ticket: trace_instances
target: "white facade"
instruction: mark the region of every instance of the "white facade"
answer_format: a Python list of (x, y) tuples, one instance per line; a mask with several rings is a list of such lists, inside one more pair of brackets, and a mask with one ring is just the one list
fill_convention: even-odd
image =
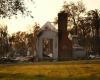
[(55, 27), (52, 26), (50, 22), (47, 22), (41, 29), (40, 33), (39, 33), (37, 41), (37, 46), (36, 44), (37, 48), (37, 51), (36, 49), (37, 55), (37, 56), (39, 59), (43, 59), (43, 40), (46, 39), (52, 39), (52, 50), (53, 48), (52, 52), (53, 50), (52, 54), (52, 58), (53, 60), (57, 60), (58, 58), (58, 33)]

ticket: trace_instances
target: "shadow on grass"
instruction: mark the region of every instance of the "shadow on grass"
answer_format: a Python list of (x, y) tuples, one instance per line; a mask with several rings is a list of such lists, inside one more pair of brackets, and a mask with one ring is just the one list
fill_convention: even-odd
[(18, 73), (14, 74), (10, 73), (0, 73), (0, 80), (100, 80), (100, 78), (98, 78), (95, 76), (84, 78), (86, 77), (73, 77), (59, 78), (58, 76), (56, 77), (48, 77), (40, 74), (33, 76), (34, 75), (29, 75)]

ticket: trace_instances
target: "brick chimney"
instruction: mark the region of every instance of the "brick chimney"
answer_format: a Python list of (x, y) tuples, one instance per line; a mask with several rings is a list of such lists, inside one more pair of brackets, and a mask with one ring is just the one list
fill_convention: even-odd
[(68, 15), (69, 14), (64, 12), (64, 11), (59, 13), (58, 14), (58, 54), (59, 60), (66, 60), (71, 58), (72, 54), (72, 43), (68, 38), (67, 24)]

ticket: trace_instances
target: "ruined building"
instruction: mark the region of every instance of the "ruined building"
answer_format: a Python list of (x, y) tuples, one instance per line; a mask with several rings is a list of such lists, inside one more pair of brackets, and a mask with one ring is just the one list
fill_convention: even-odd
[(67, 20), (68, 16), (67, 13), (63, 12), (62, 12), (58, 14), (58, 30), (49, 22), (47, 22), (42, 28), (41, 26), (41, 30), (37, 37), (37, 51), (36, 49), (38, 59), (42, 60), (46, 59), (61, 60), (66, 60), (71, 59), (72, 55), (72, 43), (70, 39), (68, 37), (67, 24)]

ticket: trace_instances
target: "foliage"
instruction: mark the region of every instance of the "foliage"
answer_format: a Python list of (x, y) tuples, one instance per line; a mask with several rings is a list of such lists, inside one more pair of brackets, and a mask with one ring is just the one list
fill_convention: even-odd
[[(18, 10), (19, 11), (23, 14), (25, 14), (25, 12), (29, 12), (26, 7), (24, 3), (24, 0), (0, 0), (0, 17), (4, 17), (2, 18), (7, 17), (9, 17), (13, 15), (17, 15)], [(32, 1), (34, 0), (30, 0)]]

